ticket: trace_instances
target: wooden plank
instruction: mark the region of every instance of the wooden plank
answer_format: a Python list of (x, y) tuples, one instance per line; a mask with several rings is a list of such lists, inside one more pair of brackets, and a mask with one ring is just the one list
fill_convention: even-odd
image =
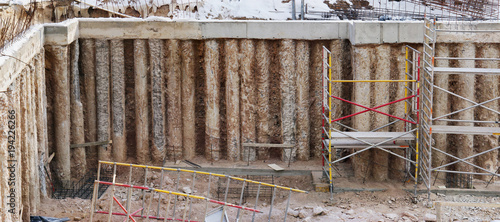
[[(500, 75), (500, 69), (477, 68), (461, 68), (441, 67), (434, 67), (434, 73), (439, 74), (473, 74), (492, 75)], [(427, 67), (427, 71), (431, 71), (431, 67)]]
[(71, 148), (85, 147), (94, 146), (110, 144), (112, 143), (112, 140), (107, 140), (109, 141), (102, 141), (92, 142), (80, 144), (71, 144), (70, 147)]
[(51, 162), (55, 155), (55, 152), (51, 154), (48, 159), (47, 164), (49, 164)]
[[(311, 175), (311, 170), (293, 170), (275, 171), (272, 169), (265, 169), (243, 168), (224, 168), (206, 167), (202, 167), (202, 171), (206, 172), (222, 174), (233, 175), (239, 175), (237, 176), (245, 175), (268, 176), (272, 175), (275, 176), (290, 176), (307, 175)], [(167, 165), (164, 167), (168, 167), (200, 171), (200, 168), (188, 167), (179, 166), (173, 165)]]
[[(369, 146), (369, 145), (356, 140), (352, 140), (346, 141), (348, 140), (338, 141), (332, 140), (331, 147), (336, 149), (341, 148), (365, 148)], [(391, 142), (384, 143), (378, 146), (378, 147), (387, 148), (408, 148), (408, 144), (404, 141), (389, 141)], [(328, 140), (323, 140), (325, 147), (328, 147)], [(368, 140), (367, 142), (370, 142), (375, 144), (382, 141), (372, 141)]]
[(458, 134), (480, 135), (496, 135), (500, 134), (500, 127), (483, 127), (461, 126), (457, 126), (437, 125), (431, 125), (432, 133)]
[[(349, 136), (355, 137), (359, 139), (365, 140), (372, 139), (377, 140), (380, 142), (388, 139), (395, 138), (394, 141), (399, 140), (413, 140), (416, 138), (413, 134), (405, 132), (342, 132), (347, 135), (344, 135), (340, 133), (333, 132), (332, 134), (331, 132), (331, 138), (335, 140), (340, 139), (345, 139), (354, 140)], [(396, 138), (398, 136), (402, 136), (398, 138)], [(405, 134), (407, 135), (402, 135)]]
[(242, 143), (242, 146), (245, 147), (265, 147), (282, 148), (292, 148), (295, 146), (292, 144), (276, 144), (258, 143)]
[(284, 168), (283, 168), (276, 164), (268, 164), (269, 167), (276, 171), (284, 171)]

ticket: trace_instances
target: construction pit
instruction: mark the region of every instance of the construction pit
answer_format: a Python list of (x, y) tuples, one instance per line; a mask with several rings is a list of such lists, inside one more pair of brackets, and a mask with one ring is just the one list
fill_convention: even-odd
[[(450, 72), (425, 79), (425, 73), (438, 67), (498, 69), (500, 22), (441, 22), (397, 21), (173, 21), (159, 18), (139, 19), (72, 18), (63, 22), (34, 26), (5, 50), (0, 60), (0, 145), (2, 206), (0, 212), (0, 221), (30, 221), (29, 216), (67, 217), (74, 221), (117, 221), (126, 219), (129, 213), (134, 220), (164, 219), (203, 221), (208, 212), (221, 206), (230, 221), (353, 221), (417, 221), (450, 220), (485, 221), (500, 220), (498, 170), (498, 100), (500, 88), (497, 73), (466, 75)], [(394, 137), (384, 141), (369, 134), (349, 139), (358, 142), (341, 144), (325, 135), (348, 136), (355, 132), (369, 132), (375, 130), (384, 134), (407, 132), (414, 136), (400, 145)], [(416, 119), (427, 114), (438, 118), (452, 112), (449, 122), (431, 123)], [(427, 30), (461, 29), (465, 30), (432, 36)], [(428, 132), (432, 125), (440, 125), (443, 134)], [(374, 148), (346, 158), (353, 153), (370, 146)], [(470, 58), (463, 61), (445, 58)], [(406, 102), (391, 103), (406, 97)], [(457, 157), (475, 165), (457, 161)], [(455, 132), (446, 131), (449, 125)]]

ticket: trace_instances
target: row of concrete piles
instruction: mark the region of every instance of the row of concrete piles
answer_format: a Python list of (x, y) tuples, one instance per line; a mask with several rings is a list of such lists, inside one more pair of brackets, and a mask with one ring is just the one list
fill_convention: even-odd
[[(437, 75), (435, 78), (435, 84), (443, 88), (456, 93), (465, 98), (480, 103), (500, 96), (499, 90), (499, 77), (494, 75)], [(434, 134), (435, 147), (461, 158), (465, 158), (477, 153), (483, 152), (499, 145), (498, 136), (486, 136)], [(500, 49), (498, 44), (479, 44), (466, 43), (462, 44), (438, 44), (436, 50), (436, 56), (441, 57), (487, 58), (498, 58)], [(435, 90), (433, 113), (435, 117), (441, 116), (451, 112), (450, 110), (461, 110), (474, 104), (465, 100), (448, 94), (440, 90)], [(452, 119), (487, 121), (496, 121), (499, 115), (484, 108), (480, 108), (470, 109), (451, 116)], [(462, 60), (458, 61), (440, 60), (436, 60), (436, 66), (447, 67), (482, 68), (499, 68), (498, 61), (484, 61)], [(479, 156), (473, 160), (468, 161), (494, 172), (498, 169), (498, 151), (496, 150)], [(443, 163), (457, 161), (455, 159), (440, 153), (436, 152), (433, 155), (433, 165), (443, 165)], [(472, 166), (465, 163), (459, 163), (446, 169), (468, 172), (475, 171)], [(476, 123), (460, 122), (455, 125), (466, 126), (499, 127), (497, 124), (487, 123)], [(493, 101), (483, 105), (494, 110), (499, 110), (499, 101)], [(478, 177), (484, 180), (489, 180), (491, 176), (483, 175)], [(437, 121), (436, 123), (440, 125), (446, 125), (450, 122)], [(438, 178), (443, 179), (445, 175), (441, 173)]]
[[(81, 176), (89, 164), (96, 159), (123, 162), (130, 158), (137, 159), (128, 161), (142, 163), (161, 162), (165, 156), (168, 160), (190, 159), (197, 155), (203, 155), (208, 159), (246, 160), (249, 155), (251, 161), (270, 158), (269, 149), (243, 149), (242, 143), (274, 143), (295, 144), (292, 154), (292, 159), (307, 160), (313, 156), (319, 156), (321, 147), (321, 59), (323, 45), (340, 47), (342, 40), (313, 42), (309, 41), (282, 40), (278, 41), (237, 39), (196, 41), (186, 40), (127, 40), (81, 39), (68, 46), (47, 46), (47, 59), (51, 65), (48, 69), (53, 81), (47, 81), (49, 101), (49, 141), (55, 148), (58, 175), (64, 180)], [(112, 144), (95, 147), (69, 148), (71, 144), (112, 140)], [(280, 155), (284, 161), (290, 154), (284, 151)]]
[[(404, 56), (401, 45), (367, 45), (352, 47), (351, 56), (353, 68), (351, 73), (346, 73), (339, 70), (343, 68), (334, 62), (334, 78), (364, 80), (373, 79), (404, 79)], [(482, 102), (500, 96), (499, 89), (499, 77), (484, 75), (435, 75), (435, 84), (442, 88), (447, 89), (472, 101)], [(382, 181), (392, 178), (403, 178), (405, 173), (405, 161), (384, 151), (374, 149), (362, 153), (352, 158), (355, 176), (359, 178)], [(403, 83), (344, 83), (333, 89), (333, 93), (350, 98), (356, 103), (372, 107), (405, 97)], [(481, 136), (434, 134), (433, 146), (460, 158), (465, 158), (498, 146), (498, 136)], [(479, 44), (467, 43), (465, 44), (437, 44), (436, 56), (442, 57), (487, 58), (497, 58), (500, 49), (498, 44)], [(434, 88), (433, 116), (436, 117), (471, 106), (470, 102)], [(341, 122), (360, 131), (369, 131), (384, 125), (394, 120), (386, 116), (372, 112), (368, 112)], [(498, 118), (497, 114), (483, 108), (475, 108), (447, 117), (452, 119), (494, 121)], [(498, 61), (473, 61), (461, 60), (453, 62), (446, 60), (438, 60), (436, 66), (446, 67), (485, 68), (499, 68)], [(468, 161), (494, 172), (498, 169), (498, 151), (495, 150)], [(340, 101), (333, 99), (333, 107), (344, 107), (333, 111), (335, 117), (365, 110), (358, 106), (347, 106)], [(404, 118), (404, 105), (401, 103), (378, 109), (380, 111)], [(432, 165), (439, 166), (457, 160), (437, 152), (433, 152)], [(449, 170), (454, 170), (467, 172), (480, 171), (465, 163), (459, 163), (445, 168)], [(377, 131), (404, 132), (404, 123), (400, 121), (390, 126)], [(481, 126), (496, 127), (496, 124), (486, 123), (472, 123), (460, 122), (455, 125), (468, 126)], [(498, 110), (499, 100), (485, 104), (491, 109)], [(405, 156), (404, 150), (399, 149), (392, 150), (400, 155)], [(452, 125), (452, 122), (436, 121), (437, 124)], [(334, 58), (344, 58), (341, 54), (334, 51)], [(478, 178), (490, 180), (491, 176), (483, 175)], [(440, 173), (439, 179), (444, 179), (446, 173)], [(335, 73), (344, 73), (344, 76), (335, 75)], [(337, 61), (342, 64), (345, 66), (345, 62)], [(422, 49), (418, 45), (414, 47)], [(337, 129), (343, 129), (337, 125)]]
[[(189, 159), (203, 154), (207, 159), (252, 160), (270, 158), (269, 149), (243, 149), (242, 143), (274, 143), (295, 144), (295, 149), (291, 150), (293, 159), (307, 160), (311, 157), (319, 157), (321, 153), (321, 93), (322, 47), (326, 46), (334, 52), (333, 69), (334, 79), (404, 79), (404, 60), (403, 45), (376, 45), (352, 46), (345, 40), (322, 41), (229, 39), (225, 40), (120, 40), (82, 39), (64, 51), (69, 55), (50, 53), (54, 60), (68, 63), (54, 68), (54, 73), (67, 69), (71, 70), (70, 82), (79, 86), (49, 84), (53, 91), (54, 135), (52, 140), (57, 150), (56, 154), (62, 175), (68, 175), (71, 167), (85, 169), (85, 155), (105, 160), (124, 161), (128, 158), (135, 158), (138, 163), (159, 162), (165, 157), (170, 160)], [(404, 177), (405, 161), (379, 150), (371, 150), (353, 158), (354, 174), (359, 178), (373, 178), (378, 181)], [(404, 88), (401, 83), (343, 83), (334, 88), (336, 94), (364, 105), (375, 106), (404, 97)], [(467, 97), (480, 99), (498, 94), (498, 83), (490, 77), (473, 78), (450, 75), (435, 79)], [(466, 141), (455, 144), (448, 142), (453, 136), (434, 135), (437, 146), (461, 157), (493, 147), (498, 143), (493, 137), (477, 136), (462, 136), (452, 141)], [(499, 52), (496, 45), (465, 45), (463, 49), (458, 44), (438, 44), (438, 54), (447, 53), (468, 56), (479, 55), (489, 58)], [(373, 113), (364, 113), (342, 122), (361, 131), (367, 131), (389, 123), (389, 117)], [(435, 116), (442, 112), (459, 109), (468, 103), (436, 92)], [(112, 145), (90, 148), (78, 148), (68, 152), (69, 143), (112, 140)], [(334, 100), (334, 117), (364, 110)], [(495, 169), (497, 152), (493, 152), (477, 163)], [(400, 104), (379, 109), (397, 116), (404, 116), (404, 106)], [(481, 119), (492, 117), (485, 110), (477, 109), (457, 118), (469, 119), (471, 113)], [(381, 131), (404, 131), (403, 123), (399, 122)], [(468, 65), (492, 67), (497, 63), (477, 62)], [(446, 159), (441, 155), (435, 155), (434, 165)], [(286, 150), (279, 155), (286, 161), (289, 154)], [(468, 87), (475, 84), (481, 95)], [(71, 128), (65, 122), (71, 116)], [(395, 150), (398, 154), (405, 155), (404, 150)], [(71, 156), (76, 157), (79, 161), (70, 161)], [(475, 152), (472, 143), (480, 147)], [(468, 66), (456, 63), (450, 66)], [(80, 129), (81, 124), (86, 130)]]
[(0, 220), (5, 221), (28, 221), (31, 213), (36, 213), (39, 206), (41, 197), (47, 197), (46, 169), (50, 169), (45, 165), (39, 163), (44, 163), (48, 160), (47, 128), (46, 115), (44, 57), (43, 52), (35, 54), (33, 58), (19, 66), (20, 70), (13, 70), (8, 74), (20, 72), (7, 90), (0, 92), (0, 134), (0, 158), (1, 162), (0, 173), (0, 189), (2, 197), (1, 203), (3, 209), (0, 213)]

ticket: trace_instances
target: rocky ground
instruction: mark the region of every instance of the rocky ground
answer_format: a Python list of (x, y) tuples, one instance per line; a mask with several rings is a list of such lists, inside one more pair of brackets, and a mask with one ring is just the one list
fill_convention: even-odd
[[(351, 192), (334, 195), (334, 203), (329, 202), (328, 194), (311, 191), (309, 194), (294, 194), (291, 199), (290, 206), (287, 216), (287, 221), (399, 221), (405, 222), (414, 221), (436, 221), (436, 210), (434, 206), (426, 207), (426, 195), (418, 196), (418, 204), (413, 204), (410, 194), (400, 190), (388, 190), (381, 192)], [(75, 221), (89, 221), (90, 205), (90, 200), (72, 199), (56, 200), (45, 200), (39, 213), (41, 215), (57, 217), (68, 217)], [(500, 221), (500, 212), (498, 208), (482, 208), (474, 207), (443, 207), (442, 216), (446, 221)], [(431, 201), (444, 201), (478, 203), (500, 203), (500, 197), (483, 197), (467, 195), (440, 195), (431, 194)], [(274, 204), (272, 221), (282, 221), (287, 201), (285, 195), (281, 195)], [(201, 220), (205, 202), (197, 201), (193, 202), (194, 220)], [(266, 213), (257, 215), (257, 221), (267, 221), (267, 216), (269, 209), (269, 201), (263, 201), (256, 207)], [(104, 209), (109, 205), (109, 189), (98, 206)], [(135, 193), (131, 199), (135, 201), (134, 208), (139, 208), (142, 199), (140, 193)], [(251, 213), (244, 212), (240, 221), (251, 221)], [(207, 194), (200, 191), (181, 188), (182, 192), (192, 192), (196, 195)], [(228, 210), (229, 219), (234, 220), (236, 214), (236, 210)], [(244, 205), (248, 207), (254, 207), (253, 200), (249, 199)], [(98, 215), (98, 221), (106, 221), (107, 215)], [(179, 204), (178, 211), (182, 214), (185, 204)], [(123, 196), (119, 190), (117, 198), (124, 200)], [(164, 197), (162, 208), (163, 210), (167, 202)], [(115, 216), (113, 220), (117, 220), (121, 217)], [(113, 210), (119, 213), (119, 208)], [(179, 200), (183, 202), (184, 198)]]
[[(364, 183), (351, 177), (337, 178), (336, 190), (347, 189), (384, 189), (384, 191), (370, 192), (347, 192), (335, 194), (332, 202), (329, 193), (315, 192), (310, 175), (274, 177), (273, 183), (279, 185), (310, 191), (308, 194), (292, 193), (288, 211), (285, 215), (289, 191), (277, 191), (272, 213), (271, 221), (282, 221), (286, 215), (286, 221), (393, 221), (436, 221), (437, 210), (434, 205), (437, 201), (452, 202), (481, 203), (493, 203), (500, 204), (500, 196), (472, 196), (465, 193), (457, 195), (431, 194), (429, 204), (426, 194), (418, 195), (416, 205), (412, 194), (404, 190), (413, 190), (413, 184), (394, 181), (379, 183), (368, 181)], [(225, 178), (219, 179), (215, 177), (209, 180), (208, 176), (198, 175), (195, 180), (196, 184), (192, 187), (193, 177), (191, 173), (180, 173), (178, 186), (176, 186), (177, 176), (177, 171), (166, 172), (162, 181), (160, 172), (152, 170), (147, 173), (147, 182), (146, 186), (161, 189), (207, 197), (214, 199), (223, 200), (223, 195), (217, 195), (216, 187), (225, 187), (226, 182)], [(79, 199), (66, 199), (60, 200), (50, 199), (44, 200), (38, 214), (43, 216), (58, 217), (67, 217), (75, 221), (89, 221), (91, 201)], [(473, 205), (469, 207), (443, 207), (441, 215), (445, 221), (500, 221), (500, 210), (496, 208), (482, 208)], [(139, 190), (133, 190), (130, 197), (132, 209), (136, 210), (142, 208), (146, 209), (151, 198), (151, 208), (154, 215), (160, 202), (160, 212), (164, 216), (169, 202), (165, 193), (161, 197), (156, 194), (151, 197), (149, 193), (144, 194)], [(271, 199), (261, 196), (256, 208), (265, 213), (257, 214), (255, 221), (268, 221)], [(192, 213), (192, 220), (203, 221), (205, 213), (206, 202), (202, 200), (194, 200), (191, 207)], [(486, 187), (486, 181), (474, 180), (474, 191), (485, 190), (493, 194), (500, 189), (500, 181), (495, 182)], [(182, 217), (191, 204), (186, 198), (182, 197), (177, 200), (176, 213), (176, 218)], [(97, 202), (97, 210), (108, 211), (111, 198), (111, 188)], [(131, 180), (134, 185), (143, 186), (145, 177), (143, 168), (136, 168), (132, 174)], [(119, 168), (116, 182), (123, 183), (128, 183), (129, 179), (128, 167)], [(114, 195), (122, 204), (126, 203), (128, 197), (126, 188), (116, 187)], [(298, 161), (291, 168), (295, 169), (310, 170), (320, 168), (312, 163)], [(233, 167), (248, 168), (245, 164), (238, 164), (228, 161), (221, 161), (217, 166), (229, 169)], [(267, 168), (268, 163), (280, 164), (279, 161), (269, 161), (264, 163), (254, 162), (250, 168)], [(243, 201), (244, 207), (255, 208), (255, 197), (250, 196)], [(240, 221), (252, 221), (252, 212), (241, 211)], [(235, 221), (238, 211), (230, 207), (227, 212), (230, 221)], [(227, 202), (235, 204), (239, 203), (239, 194), (228, 197)], [(107, 215), (101, 214), (95, 214), (95, 221), (107, 221)], [(113, 212), (123, 212), (116, 203), (113, 203)], [(197, 160), (204, 168), (211, 167), (210, 163)], [(170, 198), (170, 216), (172, 216), (172, 211), (175, 200)], [(124, 217), (114, 215), (112, 221), (122, 221)], [(433, 189), (443, 189), (443, 185), (438, 181)], [(208, 204), (208, 210), (214, 209), (220, 205)], [(231, 181), (232, 188), (242, 185)], [(211, 191), (208, 191), (208, 184), (210, 180)], [(350, 175), (344, 170), (342, 175)]]

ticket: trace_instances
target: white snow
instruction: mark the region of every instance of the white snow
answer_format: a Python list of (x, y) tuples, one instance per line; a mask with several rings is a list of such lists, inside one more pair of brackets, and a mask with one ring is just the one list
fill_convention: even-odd
[[(292, 1), (290, 0), (285, 3), (281, 0), (175, 0), (110, 0), (106, 1), (102, 0), (77, 0), (83, 3), (78, 6), (86, 8), (93, 5), (113, 11), (119, 11), (124, 12), (127, 7), (131, 7), (143, 14), (147, 14), (150, 10), (155, 11), (159, 7), (163, 5), (170, 5), (170, 12), (166, 17), (172, 16), (175, 19), (197, 19), (202, 20), (221, 19), (225, 20), (238, 19), (286, 20), (292, 19)], [(410, 14), (424, 14), (426, 11), (435, 15), (450, 16), (455, 16), (455, 14), (440, 9), (433, 6), (429, 7), (408, 1), (372, 0), (366, 0), (370, 5), (379, 12), (385, 12), (388, 19), (399, 20), (411, 19), (400, 14), (404, 12)], [(321, 19), (321, 13), (327, 13), (331, 10), (323, 0), (304, 0), (306, 11), (309, 12), (305, 17), (309, 19)], [(21, 4), (27, 4), (34, 0), (0, 0), (0, 3)], [(299, 19), (301, 8), (301, 0), (295, 0), (296, 7), (296, 15)], [(195, 13), (188, 11), (182, 10), (189, 5), (191, 11), (196, 5), (199, 11)], [(172, 8), (172, 2), (176, 2), (181, 10), (174, 10)], [(352, 4), (351, 0), (342, 0), (351, 6)], [(331, 4), (335, 3), (339, 0), (327, 0)], [(35, 0), (38, 2), (51, 0)], [(331, 19), (337, 19), (335, 15)]]
[[(269, 20), (286, 20), (291, 18), (292, 6), (291, 1), (287, 3), (282, 3), (282, 0), (210, 0), (206, 0), (201, 3), (201, 7), (199, 9), (199, 13), (200, 19), (212, 19), (217, 18), (221, 19), (238, 18), (264, 19)], [(308, 9), (318, 11), (329, 11), (328, 6), (321, 0), (307, 0), (306, 2)], [(296, 11), (299, 15), (301, 8), (300, 0), (296, 0)]]

